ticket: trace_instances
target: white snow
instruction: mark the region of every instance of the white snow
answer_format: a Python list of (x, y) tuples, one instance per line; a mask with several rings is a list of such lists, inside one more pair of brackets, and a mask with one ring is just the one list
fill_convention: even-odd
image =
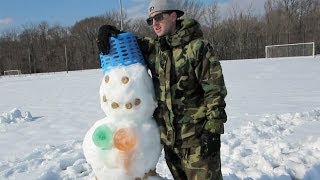
[(9, 112), (8, 113), (4, 113), (1, 115), (0, 116), (0, 122), (1, 124), (8, 123), (18, 123), (22, 122), (29, 121), (33, 120), (33, 118), (30, 112), (26, 111), (25, 114), (25, 116), (23, 117), (20, 110), (16, 108), (13, 109)]
[[(320, 179), (320, 70), (320, 56), (316, 58), (297, 58), (263, 59), (231, 61), (223, 61), (222, 65), (228, 91), (227, 102), (228, 120), (222, 140), (221, 154), (222, 158), (222, 171), (224, 178), (228, 180), (247, 179), (274, 179), (281, 180), (294, 179), (315, 180)], [(0, 179), (39, 179), (44, 180), (67, 179), (89, 179), (93, 177), (92, 170), (89, 164), (85, 160), (82, 149), (82, 142), (85, 134), (96, 121), (106, 116), (100, 106), (99, 87), (103, 76), (101, 69), (80, 71), (31, 75), (0, 77)], [(162, 157), (158, 162), (157, 171), (163, 178), (172, 179)]]

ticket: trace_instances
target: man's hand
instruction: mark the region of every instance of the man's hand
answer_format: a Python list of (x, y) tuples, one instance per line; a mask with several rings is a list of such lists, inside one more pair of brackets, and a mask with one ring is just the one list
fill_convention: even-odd
[(203, 132), (202, 136), (201, 137), (201, 153), (204, 157), (209, 156), (215, 152), (219, 152), (220, 150), (221, 145), (220, 134), (215, 134), (208, 132)]
[(122, 32), (115, 27), (110, 25), (102, 25), (99, 29), (97, 41), (98, 48), (100, 53), (107, 54), (108, 54), (110, 50), (109, 37), (116, 37), (117, 35), (118, 34)]

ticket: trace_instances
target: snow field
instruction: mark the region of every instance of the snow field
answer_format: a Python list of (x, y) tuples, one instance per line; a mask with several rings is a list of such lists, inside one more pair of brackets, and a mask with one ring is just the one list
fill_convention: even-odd
[[(221, 153), (223, 178), (229, 180), (247, 179), (280, 180), (298, 179), (309, 180), (320, 180), (320, 85), (316, 82), (320, 82), (320, 56), (316, 58), (294, 58), (268, 59), (233, 61), (222, 61), (222, 65), (228, 90), (227, 103), (227, 109), (228, 119), (222, 141)], [(99, 102), (99, 87), (102, 76), (101, 70), (76, 71), (75, 72), (34, 75), (28, 75), (0, 78), (0, 179), (10, 179), (21, 180), (30, 179), (53, 180), (89, 179), (93, 178), (92, 170), (83, 155), (82, 146), (83, 137), (89, 128), (99, 119), (103, 118), (104, 114)], [(173, 179), (161, 156), (157, 166), (158, 174), (165, 179)]]

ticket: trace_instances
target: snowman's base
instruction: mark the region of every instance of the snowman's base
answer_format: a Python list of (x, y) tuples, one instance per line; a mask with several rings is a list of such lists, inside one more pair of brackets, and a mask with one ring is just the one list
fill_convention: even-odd
[[(145, 174), (141, 179), (141, 177), (137, 177), (133, 180), (163, 180), (163, 178), (157, 174), (155, 170), (150, 170), (149, 172)], [(93, 176), (95, 177), (91, 179), (94, 180), (101, 180), (97, 178), (99, 177)]]
[(147, 173), (145, 173), (145, 174), (142, 178), (138, 177), (135, 178), (135, 180), (146, 180), (150, 178), (148, 177), (152, 177), (157, 176), (157, 174), (155, 170), (151, 170)]
[[(144, 177), (143, 179), (139, 178), (135, 178), (135, 180), (163, 180), (163, 178), (161, 176), (157, 175), (156, 176), (152, 176)], [(100, 180), (95, 176), (96, 177), (91, 180)]]

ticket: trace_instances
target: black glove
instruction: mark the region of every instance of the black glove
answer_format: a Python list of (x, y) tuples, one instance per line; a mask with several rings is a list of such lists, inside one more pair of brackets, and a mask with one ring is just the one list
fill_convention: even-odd
[(109, 53), (110, 47), (109, 41), (109, 37), (115, 37), (122, 32), (115, 27), (110, 25), (102, 25), (99, 29), (97, 41), (98, 48), (100, 53), (106, 54), (105, 55)]
[(219, 152), (220, 150), (221, 145), (220, 134), (216, 134), (205, 131), (201, 136), (201, 153), (204, 157), (209, 156), (215, 152)]

